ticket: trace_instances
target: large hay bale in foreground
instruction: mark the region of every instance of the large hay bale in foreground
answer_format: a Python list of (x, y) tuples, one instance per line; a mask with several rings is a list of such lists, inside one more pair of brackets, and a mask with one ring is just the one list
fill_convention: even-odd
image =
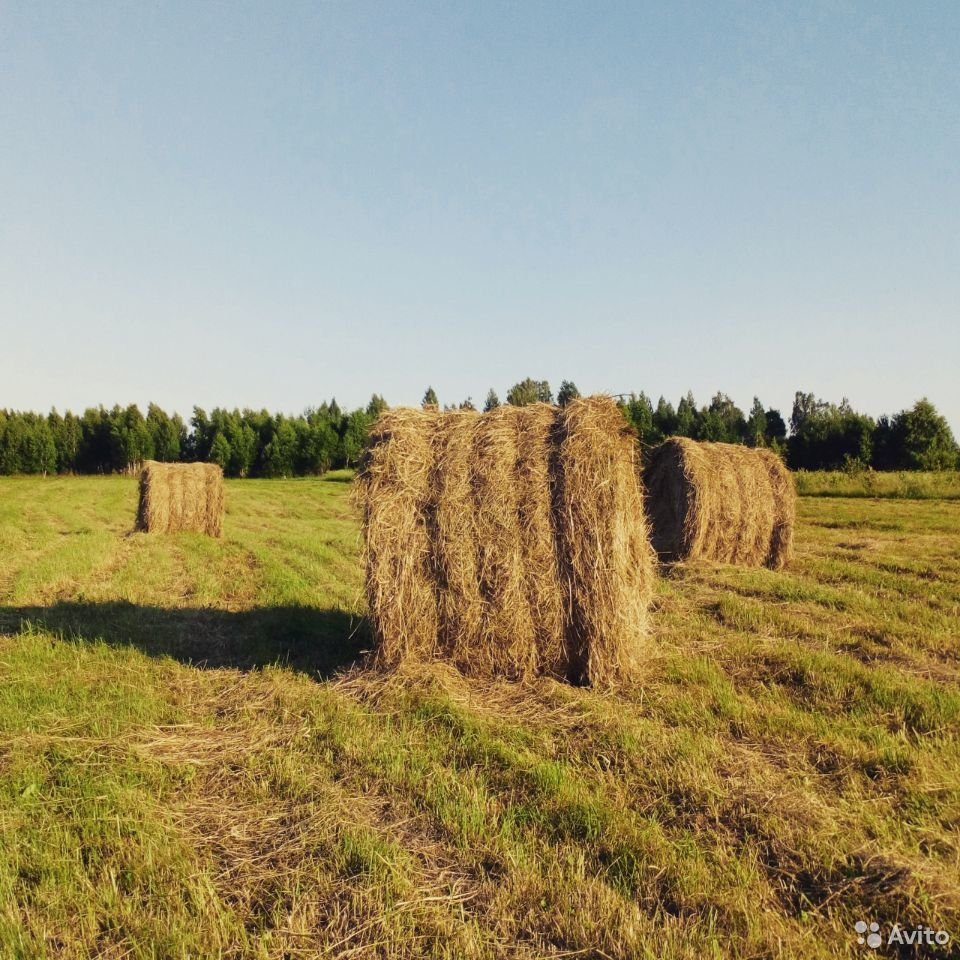
[(408, 657), (451, 659), (466, 673), (518, 679), (546, 675), (578, 682), (607, 683), (629, 676), (645, 658), (646, 614), (654, 567), (646, 531), (635, 440), (615, 404), (608, 397), (577, 400), (562, 410), (542, 404), (521, 408), (505, 406), (486, 414), (391, 409), (377, 421), (356, 491), (363, 511), (368, 601), (380, 658), (391, 664)]
[(218, 465), (203, 463), (167, 463), (145, 461), (140, 477), (139, 500), (136, 529), (143, 532), (170, 533), (184, 531), (200, 532), (213, 537), (221, 537), (224, 508), (224, 487), (222, 470)]
[(654, 549), (664, 562), (698, 559), (781, 569), (791, 558), (796, 496), (791, 475), (779, 457), (768, 450), (718, 443), (699, 443), (686, 438), (671, 438), (653, 450), (645, 471), (646, 504)]

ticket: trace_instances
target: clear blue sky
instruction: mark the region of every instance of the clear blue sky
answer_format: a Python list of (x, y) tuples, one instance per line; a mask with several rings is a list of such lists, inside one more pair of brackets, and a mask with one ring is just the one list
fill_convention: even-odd
[(0, 17), (0, 406), (41, 409), (152, 400), (187, 414), (192, 404), (258, 406), (295, 412), (331, 396), (352, 407), (380, 390), (392, 404), (418, 402), (429, 382), (447, 403), (505, 388), (521, 377), (575, 380), (583, 392), (642, 390), (674, 400), (690, 387), (700, 403), (720, 389), (747, 407), (755, 393), (788, 416), (794, 390), (802, 388), (878, 415), (928, 395), (960, 429), (960, 7), (959, 3), (429, 3), (7, 3)]

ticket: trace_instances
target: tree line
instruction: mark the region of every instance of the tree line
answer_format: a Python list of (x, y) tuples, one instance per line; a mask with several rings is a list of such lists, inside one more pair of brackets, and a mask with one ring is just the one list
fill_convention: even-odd
[(188, 422), (151, 402), (145, 416), (136, 405), (90, 408), (81, 415), (52, 411), (47, 415), (0, 410), (0, 474), (71, 473), (110, 473), (130, 471), (149, 458), (166, 462), (197, 461), (217, 463), (231, 477), (278, 477), (322, 474), (333, 468), (355, 466), (365, 445), (372, 424), (387, 405), (375, 394), (365, 408), (344, 412), (333, 399), (296, 417), (266, 411), (214, 409), (209, 415), (197, 406)]
[(726, 394), (717, 393), (707, 405), (698, 406), (690, 392), (675, 407), (661, 396), (655, 407), (644, 394), (632, 395), (623, 402), (625, 414), (645, 444), (654, 445), (671, 436), (683, 436), (702, 441), (734, 443), (772, 448), (784, 458), (791, 469), (818, 470), (946, 470), (960, 467), (960, 452), (947, 421), (926, 398), (891, 416), (885, 415), (876, 419), (854, 410), (846, 398), (837, 404), (817, 399), (813, 393), (796, 392), (788, 425), (779, 410), (765, 407), (757, 397), (746, 414)]
[[(816, 398), (814, 394), (797, 391), (788, 424), (778, 409), (765, 407), (757, 397), (746, 414), (724, 393), (716, 393), (709, 404), (699, 405), (690, 391), (675, 406), (661, 395), (655, 406), (643, 391), (619, 397), (620, 408), (644, 445), (653, 446), (672, 436), (683, 436), (700, 441), (733, 443), (771, 448), (783, 457), (792, 469), (821, 470), (939, 470), (960, 468), (960, 451), (947, 421), (925, 397), (915, 403), (913, 407), (875, 419), (854, 410), (846, 398), (839, 405)], [(555, 401), (549, 383), (528, 378), (513, 386), (507, 394), (507, 402), (516, 405)], [(581, 394), (573, 382), (563, 380), (555, 400), (561, 407)], [(489, 411), (500, 404), (496, 392), (491, 390), (482, 409)], [(425, 406), (438, 406), (436, 393), (429, 387), (422, 401)], [(461, 409), (474, 409), (471, 398), (455, 406)]]
[[(230, 477), (282, 477), (315, 475), (358, 464), (373, 423), (388, 404), (376, 393), (365, 407), (346, 412), (333, 400), (294, 416), (259, 411), (215, 408), (210, 414), (196, 406), (188, 422), (151, 402), (145, 416), (136, 405), (90, 408), (81, 415), (52, 411), (48, 414), (0, 410), (0, 474), (111, 473), (133, 470), (144, 460), (217, 462)], [(788, 423), (777, 409), (765, 407), (757, 397), (746, 414), (725, 393), (717, 393), (708, 404), (698, 405), (689, 391), (675, 406), (661, 396), (655, 406), (643, 391), (618, 398), (622, 411), (644, 445), (653, 445), (670, 436), (768, 447), (782, 455), (793, 469), (955, 469), (960, 467), (960, 453), (947, 421), (926, 398), (908, 409), (875, 419), (854, 410), (846, 399), (837, 405), (798, 391)], [(540, 402), (564, 404), (581, 395), (572, 381), (563, 381), (555, 398), (549, 383), (528, 378), (510, 387), (505, 402), (519, 406)], [(429, 386), (422, 400), (424, 408), (441, 408), (436, 392)], [(501, 404), (492, 388), (481, 407), (487, 412)], [(443, 409), (476, 409), (472, 397)]]

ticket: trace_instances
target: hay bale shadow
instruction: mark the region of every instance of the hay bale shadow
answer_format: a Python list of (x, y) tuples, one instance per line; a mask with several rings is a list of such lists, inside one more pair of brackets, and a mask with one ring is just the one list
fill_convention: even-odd
[(16, 633), (29, 625), (50, 631), (74, 642), (89, 643), (100, 641), (113, 646), (132, 646), (152, 657), (170, 657), (184, 664), (206, 669), (229, 668), (249, 671), (280, 663), (323, 680), (355, 664), (370, 648), (369, 631), (365, 620), (338, 609), (321, 609), (301, 606), (269, 607), (232, 611), (210, 608), (169, 608), (137, 605), (123, 601), (99, 602), (65, 601), (46, 606), (0, 607), (0, 632)]

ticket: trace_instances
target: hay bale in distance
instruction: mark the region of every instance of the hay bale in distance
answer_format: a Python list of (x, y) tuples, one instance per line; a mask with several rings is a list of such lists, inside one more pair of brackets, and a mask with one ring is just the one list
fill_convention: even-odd
[(203, 463), (166, 463), (146, 460), (141, 473), (136, 529), (143, 532), (166, 533), (185, 531), (199, 532), (214, 537), (221, 537), (224, 511), (224, 487), (222, 470), (218, 465)]
[(521, 679), (544, 674), (577, 682), (608, 683), (627, 677), (644, 658), (647, 604), (655, 565), (647, 538), (635, 441), (615, 404), (608, 397), (577, 400), (561, 410), (540, 403), (526, 408), (502, 407), (488, 413), (390, 410), (377, 422), (356, 490), (363, 516), (368, 601), (381, 659), (391, 664), (406, 658), (444, 656), (468, 673)]
[(646, 504), (654, 549), (663, 562), (699, 559), (779, 569), (791, 559), (796, 497), (792, 477), (782, 461), (772, 451), (719, 443), (699, 443), (686, 438), (670, 438), (653, 450), (645, 471)]

